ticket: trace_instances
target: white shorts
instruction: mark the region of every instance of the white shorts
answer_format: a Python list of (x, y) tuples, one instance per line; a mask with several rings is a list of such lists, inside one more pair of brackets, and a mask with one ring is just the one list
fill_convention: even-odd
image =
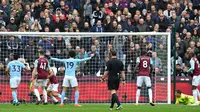
[(77, 80), (75, 76), (65, 76), (63, 82), (62, 86), (65, 87), (74, 87), (78, 86), (78, 84)]
[(193, 76), (192, 84), (193, 86), (197, 86), (200, 85), (200, 75), (198, 76)]
[(38, 87), (46, 87), (48, 82), (47, 79), (37, 79), (35, 82), (35, 86)]
[(138, 87), (142, 87), (143, 81), (147, 87), (151, 87), (151, 81), (150, 77), (146, 76), (138, 76), (137, 79), (137, 85)]
[(16, 78), (11, 78), (10, 81), (10, 88), (17, 88), (19, 85), (21, 81), (21, 78), (17, 78), (15, 77)]
[(59, 84), (50, 84), (47, 89), (47, 91), (53, 91), (58, 92), (58, 88)]

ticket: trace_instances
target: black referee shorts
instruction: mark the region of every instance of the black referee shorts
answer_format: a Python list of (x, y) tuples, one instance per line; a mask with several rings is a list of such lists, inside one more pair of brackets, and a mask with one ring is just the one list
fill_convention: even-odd
[(119, 89), (120, 79), (116, 78), (112, 78), (114, 79), (108, 79), (108, 90), (118, 90)]

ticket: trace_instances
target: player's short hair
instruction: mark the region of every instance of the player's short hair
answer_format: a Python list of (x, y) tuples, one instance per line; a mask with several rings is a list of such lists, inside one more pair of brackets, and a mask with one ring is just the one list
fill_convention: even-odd
[(14, 60), (18, 60), (19, 56), (18, 54), (14, 54), (13, 56)]
[(75, 57), (76, 56), (76, 52), (74, 50), (70, 50), (69, 53), (69, 57)]
[(189, 56), (194, 57), (195, 55), (194, 51), (189, 51)]
[(147, 55), (147, 51), (148, 50), (145, 49), (141, 50), (141, 55)]
[(180, 90), (176, 90), (176, 93), (181, 94), (183, 92)]
[(40, 55), (44, 55), (46, 53), (42, 50), (40, 50), (38, 51)]
[(112, 56), (116, 56), (117, 54), (118, 53), (114, 50), (111, 50), (111, 54)]

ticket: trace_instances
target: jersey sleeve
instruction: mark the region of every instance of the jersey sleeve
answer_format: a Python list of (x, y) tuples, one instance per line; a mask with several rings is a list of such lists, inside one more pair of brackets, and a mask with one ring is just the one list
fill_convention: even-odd
[(91, 57), (82, 59), (77, 59), (76, 58), (77, 62), (81, 62), (86, 61), (91, 59)]
[(24, 70), (25, 66), (22, 62), (21, 64), (21, 68), (23, 68)]
[(48, 61), (48, 68), (51, 73), (53, 71), (51, 67), (50, 68), (50, 63)]
[(137, 56), (136, 63), (140, 63), (140, 58), (138, 57)]
[(194, 70), (195, 66), (195, 62), (192, 58), (190, 61), (191, 68), (190, 66), (190, 69), (186, 72), (190, 72)]
[(152, 58), (150, 58), (150, 59), (150, 63), (152, 66), (153, 62)]
[(64, 62), (64, 60), (62, 59), (55, 58), (51, 58), (51, 60), (59, 62)]
[(38, 60), (35, 60), (34, 64), (34, 68), (37, 68), (38, 66)]
[(11, 64), (9, 63), (8, 62), (7, 68), (10, 69)]

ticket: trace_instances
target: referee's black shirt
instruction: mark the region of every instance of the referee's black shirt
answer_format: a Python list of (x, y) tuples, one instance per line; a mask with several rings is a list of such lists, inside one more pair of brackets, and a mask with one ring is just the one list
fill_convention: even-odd
[(118, 59), (117, 58), (113, 58), (109, 60), (106, 65), (106, 71), (108, 71), (108, 80), (114, 78), (120, 78), (120, 74), (122, 74), (120, 72), (125, 70), (123, 69), (124, 67), (123, 63)]

